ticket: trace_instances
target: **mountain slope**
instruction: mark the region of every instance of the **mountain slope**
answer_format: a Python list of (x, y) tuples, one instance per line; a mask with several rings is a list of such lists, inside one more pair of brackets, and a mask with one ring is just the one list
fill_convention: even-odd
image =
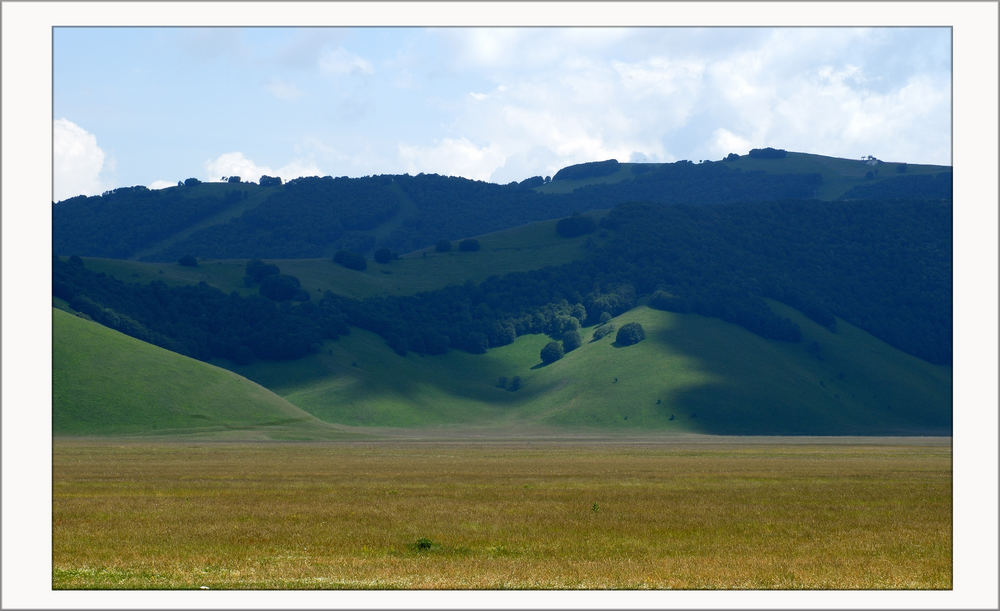
[(158, 348), (58, 309), (53, 309), (53, 433), (57, 435), (121, 435), (125, 434), (206, 435), (223, 438), (293, 439), (298, 438), (338, 438), (348, 436), (344, 432), (321, 422), (264, 388), (232, 372)]
[[(192, 183), (151, 192), (144, 187), (124, 187), (96, 197), (75, 197), (53, 205), (53, 247), (56, 254), (169, 261), (188, 255), (203, 258), (330, 258), (340, 248), (367, 254), (382, 246), (401, 253), (426, 247), (442, 239), (456, 239), (589, 210), (606, 209), (627, 201), (708, 205), (793, 198), (833, 200), (860, 186), (863, 190), (884, 181), (951, 172), (948, 167), (872, 162), (790, 152), (781, 159), (764, 159), (742, 156), (726, 162), (614, 163), (613, 172), (589, 177), (576, 166), (562, 169), (548, 184), (538, 177), (506, 185), (428, 174), (349, 178), (315, 177), (294, 179), (286, 184), (262, 187), (252, 183)], [(919, 181), (900, 192), (922, 189)], [(874, 192), (900, 190), (898, 186)]]
[[(641, 306), (612, 320), (618, 328), (628, 322), (641, 322), (648, 338), (632, 347), (613, 346), (614, 335), (590, 343), (592, 329), (583, 330), (584, 345), (554, 363), (542, 367), (538, 352), (551, 339), (542, 335), (524, 335), (511, 344), (477, 355), (454, 351), (439, 356), (397, 355), (374, 335), (357, 329), (313, 356), (285, 363), (258, 363), (236, 369), (325, 421), (368, 426), (411, 427), (458, 425), (524, 431), (539, 428), (676, 431), (727, 434), (948, 434), (951, 424), (951, 369), (932, 365), (893, 348), (840, 320), (835, 334), (781, 304), (771, 304), (782, 315), (790, 318), (803, 329), (803, 343), (769, 341), (718, 319), (664, 312)], [(513, 392), (497, 386), (503, 376), (509, 386), (514, 376), (520, 377), (521, 388)]]

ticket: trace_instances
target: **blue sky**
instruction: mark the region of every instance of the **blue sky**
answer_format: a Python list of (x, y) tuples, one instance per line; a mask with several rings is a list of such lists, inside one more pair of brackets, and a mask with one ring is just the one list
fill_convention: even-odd
[(872, 154), (883, 160), (951, 164), (951, 29), (943, 28), (122, 28), (55, 27), (53, 39), (54, 200), (129, 185), (166, 186), (191, 176), (210, 181), (234, 174), (253, 181), (265, 173), (290, 178), (303, 175), (361, 176), (370, 174), (434, 172), (502, 183), (552, 173), (571, 163), (603, 159), (667, 162), (683, 159), (714, 159), (762, 145), (852, 158)]

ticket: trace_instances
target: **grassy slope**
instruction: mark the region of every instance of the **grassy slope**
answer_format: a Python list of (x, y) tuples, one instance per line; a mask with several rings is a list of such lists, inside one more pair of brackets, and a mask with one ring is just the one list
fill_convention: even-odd
[(204, 435), (226, 438), (261, 439), (334, 438), (347, 436), (336, 428), (319, 421), (270, 391), (236, 374), (145, 343), (58, 309), (53, 309), (53, 432), (58, 435), (98, 435), (138, 433)]
[[(783, 159), (769, 159), (751, 158), (747, 154), (731, 162), (724, 162), (731, 168), (746, 171), (761, 171), (775, 173), (820, 173), (824, 180), (816, 195), (819, 199), (828, 200), (835, 199), (853, 187), (871, 181), (864, 177), (872, 168), (859, 159), (846, 159), (806, 153), (790, 152)], [(587, 179), (554, 181), (536, 188), (540, 193), (567, 193), (584, 186), (629, 181), (634, 179), (633, 167), (639, 164), (623, 163), (615, 174)], [(907, 164), (907, 174), (933, 174), (950, 170), (950, 166)], [(875, 181), (904, 175), (897, 172), (898, 162), (888, 162), (879, 166)]]
[[(855, 186), (872, 181), (865, 178), (866, 173), (874, 169), (859, 159), (847, 159), (804, 153), (789, 152), (787, 157), (779, 160), (751, 158), (747, 155), (731, 162), (732, 167), (748, 171), (760, 171), (780, 173), (820, 173), (823, 177), (823, 183), (818, 190), (817, 198), (827, 200), (835, 199)], [(901, 164), (894, 162), (888, 162), (877, 166), (878, 176), (873, 180), (880, 180), (900, 176), (918, 174), (934, 174), (949, 170), (948, 166), (908, 164), (906, 174), (898, 174), (897, 167)]]
[[(364, 272), (349, 270), (326, 259), (267, 260), (278, 265), (282, 272), (296, 276), (310, 293), (316, 296), (327, 290), (353, 297), (366, 297), (378, 294), (410, 294), (462, 283), (467, 279), (482, 281), (492, 275), (535, 269), (569, 262), (582, 256), (584, 243), (591, 238), (597, 239), (595, 234), (568, 239), (558, 237), (555, 231), (556, 220), (534, 223), (477, 237), (482, 247), (480, 251), (438, 253), (432, 248), (410, 253), (384, 266), (371, 261)], [(127, 282), (145, 282), (160, 280), (171, 285), (194, 284), (203, 281), (226, 292), (235, 291), (245, 294), (255, 293), (257, 289), (243, 286), (245, 260), (209, 260), (200, 262), (197, 267), (186, 267), (173, 263), (150, 263), (110, 259), (84, 258), (87, 267)]]
[[(538, 353), (549, 337), (524, 335), (513, 344), (477, 356), (454, 351), (439, 357), (397, 356), (375, 335), (355, 329), (350, 336), (328, 344), (322, 353), (295, 362), (254, 365), (238, 369), (321, 419), (353, 425), (414, 427), (447, 425), (496, 427), (511, 431), (536, 428), (589, 428), (742, 434), (765, 433), (947, 433), (950, 427), (951, 374), (948, 368), (934, 366), (899, 351), (842, 321), (834, 334), (779, 304), (774, 306), (801, 326), (806, 339), (800, 344), (767, 341), (734, 325), (695, 315), (678, 315), (640, 307), (614, 319), (616, 326), (635, 320), (645, 327), (648, 339), (632, 347), (613, 347), (611, 336), (583, 346), (555, 363), (541, 368)], [(521, 376), (523, 388), (513, 393), (495, 386), (499, 376)], [(810, 352), (808, 345), (815, 341), (820, 350)]]

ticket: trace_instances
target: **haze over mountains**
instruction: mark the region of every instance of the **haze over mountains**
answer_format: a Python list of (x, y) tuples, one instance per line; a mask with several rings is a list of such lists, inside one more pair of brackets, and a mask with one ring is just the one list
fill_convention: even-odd
[[(504, 185), (429, 174), (332, 178), (205, 183), (190, 179), (168, 189), (121, 188), (97, 197), (75, 197), (53, 205), (54, 295), (56, 306), (169, 350), (241, 372), (323, 422), (359, 426), (594, 427), (604, 429), (796, 434), (949, 432), (951, 420), (951, 168), (757, 149), (718, 161), (657, 164), (594, 162)], [(79, 416), (82, 398), (93, 391), (63, 375), (55, 413)], [(632, 347), (620, 344), (611, 332), (629, 321), (646, 326), (647, 338)], [(552, 341), (570, 349), (554, 363), (540, 363), (539, 350)], [(103, 432), (68, 418), (56, 433)], [(55, 345), (77, 336), (56, 331)], [(208, 416), (217, 428), (232, 418)], [(121, 342), (107, 341), (108, 350), (122, 351)], [(599, 327), (611, 335), (590, 341)]]

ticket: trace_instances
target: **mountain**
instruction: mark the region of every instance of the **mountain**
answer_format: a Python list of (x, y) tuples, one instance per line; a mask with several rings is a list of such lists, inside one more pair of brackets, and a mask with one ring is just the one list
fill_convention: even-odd
[[(951, 181), (947, 168), (849, 160), (764, 149), (715, 163), (623, 164), (613, 160), (567, 167), (554, 176), (501, 185), (431, 175), (299, 180), (283, 185), (187, 183), (161, 193), (127, 190), (55, 204), (54, 231), (64, 241), (108, 249), (99, 257), (53, 257), (53, 296), (57, 305), (161, 349), (240, 373), (314, 416), (321, 426), (544, 428), (642, 429), (733, 434), (845, 434), (948, 433), (951, 421)], [(189, 218), (211, 192), (228, 201), (180, 229), (147, 220), (129, 232), (127, 202), (154, 218), (182, 197), (177, 217)], [(633, 346), (614, 345), (614, 335), (589, 343), (592, 333), (631, 322), (645, 326), (647, 338)], [(285, 257), (172, 257), (200, 241), (226, 252), (296, 252)], [(104, 242), (95, 242), (69, 222), (80, 213), (92, 223), (103, 214), (119, 217)], [(543, 365), (540, 352), (550, 342), (564, 347), (565, 357)], [(424, 244), (406, 253), (385, 244)], [(66, 360), (59, 368), (77, 370), (81, 364)]]
[(688, 161), (666, 164), (604, 164), (615, 172), (594, 176), (586, 163), (562, 169), (547, 183), (540, 177), (506, 185), (435, 175), (384, 175), (356, 178), (311, 177), (292, 180), (285, 184), (205, 183), (190, 179), (174, 187), (153, 191), (140, 186), (115, 189), (100, 196), (71, 198), (53, 205), (53, 249), (56, 254), (173, 262), (186, 255), (202, 258), (301, 258), (332, 257), (339, 249), (369, 254), (382, 247), (401, 253), (429, 246), (443, 239), (454, 240), (541, 220), (638, 201), (695, 205), (814, 198), (833, 200), (857, 188), (887, 183), (877, 197), (912, 197), (927, 190), (926, 178), (950, 173), (950, 168), (840, 159), (800, 153), (788, 153), (781, 159), (763, 159), (748, 155), (726, 161), (695, 163)]

